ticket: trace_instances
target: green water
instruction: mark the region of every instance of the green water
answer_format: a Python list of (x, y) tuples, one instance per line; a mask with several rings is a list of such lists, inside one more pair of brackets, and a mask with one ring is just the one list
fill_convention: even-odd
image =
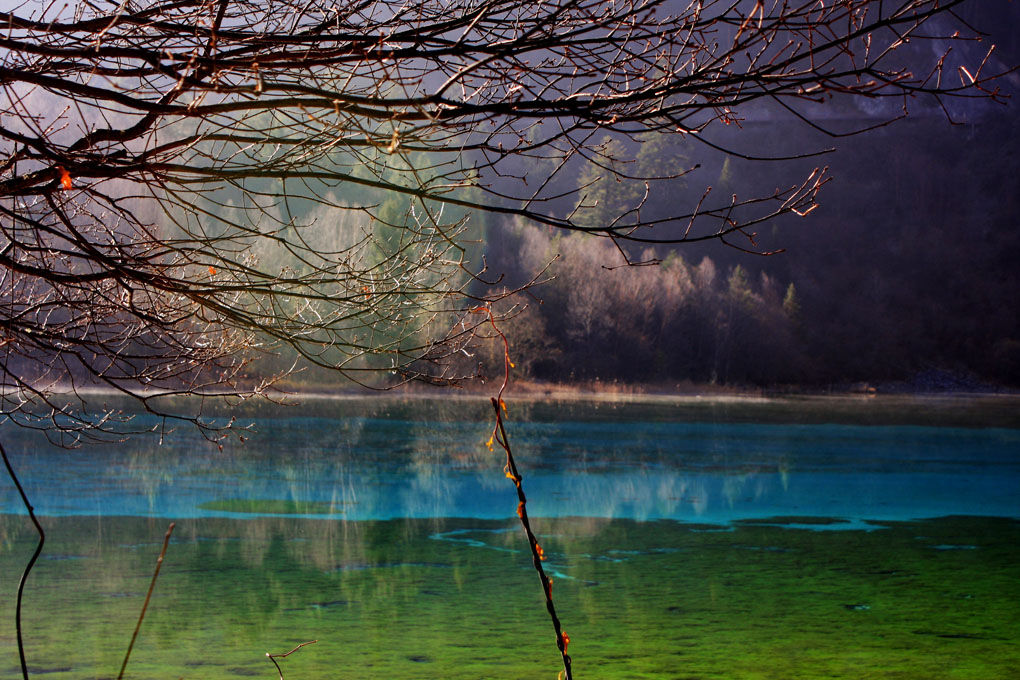
[[(869, 531), (788, 528), (783, 521), (811, 526), (812, 518), (797, 517), (773, 523), (739, 522), (732, 527), (587, 518), (535, 519), (555, 580), (554, 597), (567, 633), (577, 678), (736, 679), (850, 678), (991, 680), (1015, 677), (1020, 664), (1020, 522), (982, 516), (885, 523)], [(537, 579), (523, 551), (526, 546), (515, 522), (471, 519), (344, 521), (277, 516), (248, 519), (205, 518), (179, 521), (126, 676), (139, 679), (277, 677), (265, 652), (285, 652), (303, 641), (319, 640), (281, 661), (286, 678), (445, 679), (555, 678), (560, 667)], [(48, 534), (46, 554), (29, 580), (24, 618), (27, 656), (33, 677), (53, 679), (115, 678), (144, 598), (167, 523), (163, 519), (68, 517), (44, 519)], [(14, 580), (34, 546), (34, 536), (24, 516), (0, 515), (0, 572), (5, 580), (0, 619), (0, 666), (6, 678), (19, 675), (13, 621)]]

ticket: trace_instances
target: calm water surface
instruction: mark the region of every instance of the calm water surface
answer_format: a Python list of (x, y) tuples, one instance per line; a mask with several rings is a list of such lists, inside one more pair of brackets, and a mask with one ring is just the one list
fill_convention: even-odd
[[(772, 402), (615, 404), (610, 402), (510, 402), (509, 432), (551, 573), (578, 678), (1011, 678), (1020, 664), (1015, 632), (1020, 621), (1020, 413), (1014, 401), (791, 401)], [(286, 660), (287, 677), (482, 678), (555, 677), (558, 657), (515, 516), (516, 498), (498, 455), (484, 448), (492, 424), (485, 399), (411, 400), (321, 400), (290, 411), (243, 411), (254, 431), (219, 448), (186, 428), (170, 435), (61, 451), (20, 430), (0, 430), (28, 493), (50, 532), (45, 556), (27, 586), (26, 641), (30, 664), (39, 677), (115, 678), (169, 520), (179, 524), (127, 675), (138, 678), (276, 676), (264, 655), (318, 639)], [(3, 586), (0, 669), (18, 673), (11, 611), (17, 576), (35, 541), (10, 482), (0, 487), (0, 570)]]

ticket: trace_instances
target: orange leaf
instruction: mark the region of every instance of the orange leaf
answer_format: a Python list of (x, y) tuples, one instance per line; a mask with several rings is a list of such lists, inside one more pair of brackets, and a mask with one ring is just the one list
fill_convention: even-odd
[(67, 170), (60, 166), (59, 170), (61, 175), (61, 183), (62, 189), (66, 190), (70, 190), (72, 187), (72, 180), (70, 175)]
[(566, 653), (570, 640), (569, 636), (565, 632), (561, 632), (561, 636), (563, 641), (563, 652)]
[(210, 266), (208, 268), (209, 273), (211, 276), (215, 276), (216, 274), (216, 270), (214, 267)]

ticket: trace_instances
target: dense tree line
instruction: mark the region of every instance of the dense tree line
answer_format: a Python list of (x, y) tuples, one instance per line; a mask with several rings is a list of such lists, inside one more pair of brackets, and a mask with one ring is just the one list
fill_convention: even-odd
[[(761, 258), (724, 246), (625, 251), (630, 263), (659, 262), (651, 266), (625, 266), (624, 254), (611, 243), (578, 235), (564, 237), (540, 227), (516, 223), (489, 226), (486, 235), (491, 266), (508, 274), (503, 283), (515, 284), (543, 271), (546, 279), (523, 304), (526, 309), (506, 324), (519, 370), (527, 377), (543, 380), (691, 381), (749, 385), (797, 384), (817, 387), (860, 382), (909, 381), (932, 371), (951, 376), (948, 386), (1020, 385), (1020, 316), (1015, 312), (1020, 293), (1020, 224), (1020, 141), (1010, 109), (975, 112), (947, 135), (936, 117), (908, 120), (845, 149), (836, 156), (837, 180), (827, 188), (822, 206), (806, 220), (779, 222), (756, 237), (762, 251), (785, 248), (785, 252)], [(699, 163), (717, 177), (714, 191), (741, 193), (776, 179), (771, 166), (731, 159), (715, 163), (685, 156), (682, 147), (638, 148), (639, 164), (680, 167)], [(563, 205), (562, 210), (612, 211), (611, 201), (633, 200), (633, 188), (612, 180), (603, 187), (593, 178), (591, 208)], [(791, 129), (774, 123), (746, 123), (743, 132), (758, 132), (760, 153), (774, 153), (790, 145)], [(681, 177), (673, 181), (672, 190), (650, 197), (645, 210), (656, 211), (659, 203), (696, 200)], [(480, 345), (461, 362), (480, 362), (482, 374), (497, 372), (497, 350)]]
[[(605, 380), (632, 381), (691, 380), (701, 382), (770, 382), (781, 379), (776, 367), (798, 363), (796, 338), (798, 317), (795, 287), (784, 286), (763, 272), (753, 279), (741, 265), (721, 272), (709, 257), (693, 264), (677, 253), (670, 254), (657, 266), (625, 266), (611, 243), (579, 235), (557, 237), (542, 229), (519, 226), (515, 234), (521, 265), (530, 270), (545, 270), (550, 279), (538, 287), (532, 300), (503, 324), (512, 348), (512, 357), (523, 375), (540, 380), (577, 381)], [(498, 346), (479, 342), (470, 360), (478, 359), (482, 375), (499, 372)], [(655, 255), (649, 251), (642, 254), (648, 259)], [(760, 360), (766, 353), (772, 360)]]
[[(909, 381), (934, 371), (950, 377), (936, 386), (1020, 385), (1020, 319), (1014, 310), (1019, 296), (1020, 142), (1010, 108), (977, 111), (948, 133), (938, 116), (918, 117), (879, 131), (834, 155), (836, 180), (826, 188), (823, 203), (808, 219), (790, 218), (765, 226), (754, 241), (760, 252), (783, 251), (764, 257), (721, 245), (621, 249), (611, 241), (509, 219), (465, 213), (471, 262), (488, 268), (470, 287), (478, 296), (539, 281), (528, 293), (494, 306), (510, 316), (499, 325), (507, 334), (519, 377), (543, 381), (584, 382), (602, 381), (823, 387), (863, 382)], [(795, 177), (804, 167), (784, 168), (733, 158), (702, 158), (681, 144), (649, 138), (626, 148), (615, 140), (602, 140), (611, 156), (634, 159), (620, 166), (639, 175), (661, 167), (681, 170), (668, 187), (647, 195), (641, 208), (651, 219), (701, 197), (681, 171), (696, 166), (711, 176), (714, 195), (744, 195)], [(583, 195), (564, 199), (557, 209), (597, 221), (640, 199), (643, 184), (601, 175), (589, 167), (565, 178), (587, 187)], [(383, 205), (385, 221), (322, 222), (325, 231), (352, 240), (369, 233), (381, 259), (398, 223), (411, 217), (407, 199), (380, 193), (367, 197)], [(456, 357), (458, 373), (493, 378), (502, 375), (502, 343), (480, 337)], [(738, 132), (757, 139), (754, 154), (778, 154), (796, 143), (808, 145), (801, 131), (769, 121), (747, 121)], [(336, 386), (335, 376), (310, 370), (293, 377), (293, 386)], [(283, 370), (295, 359), (283, 352), (260, 366)], [(418, 334), (446, 332), (426, 325)]]
[[(763, 257), (720, 244), (643, 248), (514, 220), (463, 212), (469, 263), (484, 273), (467, 287), (480, 297), (539, 281), (528, 293), (494, 306), (511, 317), (499, 324), (509, 337), (518, 376), (536, 380), (575, 382), (605, 381), (823, 387), (863, 382), (910, 381), (933, 370), (950, 376), (949, 386), (1020, 385), (1020, 319), (1014, 310), (1020, 295), (1018, 219), (1020, 212), (1020, 143), (1011, 109), (985, 108), (961, 115), (961, 124), (948, 132), (938, 116), (919, 116), (873, 133), (833, 155), (835, 180), (826, 188), (821, 206), (806, 219), (793, 217), (766, 225), (754, 238), (758, 251), (784, 251)], [(619, 157), (622, 173), (639, 175), (667, 167), (678, 176), (643, 199), (642, 215), (652, 218), (698, 201), (704, 188), (689, 181), (683, 170), (694, 167), (712, 179), (712, 195), (746, 195), (791, 181), (817, 158), (785, 168), (746, 160), (700, 156), (682, 143), (647, 138), (625, 146), (616, 140), (602, 140), (610, 157)], [(380, 261), (399, 245), (400, 224), (413, 218), (410, 201), (397, 195), (362, 191), (336, 200), (378, 203), (382, 219), (330, 220), (325, 214), (308, 216), (328, 249), (368, 238)], [(562, 180), (587, 187), (580, 195), (566, 196), (556, 208), (597, 222), (642, 199), (643, 184), (579, 166)], [(819, 141), (804, 138), (803, 130), (766, 120), (745, 122), (731, 133), (753, 139), (752, 154), (775, 155)], [(456, 356), (457, 374), (493, 377), (502, 375), (502, 344), (482, 337)], [(332, 388), (337, 379), (325, 371), (309, 370), (291, 378), (292, 387)], [(251, 373), (286, 370), (296, 358), (285, 350), (263, 360)], [(450, 329), (424, 324), (407, 341)], [(861, 111), (840, 111), (860, 126)]]

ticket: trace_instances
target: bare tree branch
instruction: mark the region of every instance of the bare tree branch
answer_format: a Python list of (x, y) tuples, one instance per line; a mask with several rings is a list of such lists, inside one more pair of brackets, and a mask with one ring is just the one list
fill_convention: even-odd
[[(786, 117), (836, 138), (848, 134), (832, 124), (857, 101), (893, 99), (915, 109), (946, 112), (954, 98), (1002, 99), (991, 51), (965, 64), (975, 32), (955, 14), (965, 0), (874, 0), (761, 2), (746, 0), (566, 0), (538, 3), (515, 0), (369, 0), (341, 5), (320, 0), (146, 0), (117, 5), (28, 3), (0, 15), (0, 100), (0, 344), (3, 348), (1, 410), (18, 422), (73, 434), (115, 425), (103, 411), (85, 416), (72, 406), (79, 390), (101, 388), (134, 396), (155, 413), (166, 414), (161, 396), (199, 393), (264, 394), (296, 361), (336, 371), (353, 381), (378, 387), (413, 378), (448, 384), (460, 377), (438, 367), (472, 335), (462, 312), (475, 304), (485, 264), (470, 246), (486, 214), (518, 217), (556, 228), (605, 236), (618, 245), (718, 241), (753, 251), (756, 226), (777, 217), (810, 213), (828, 176), (818, 167), (789, 187), (767, 187), (757, 196), (721, 197), (707, 189), (697, 203), (652, 215), (646, 203), (672, 177), (693, 175), (697, 167), (641, 168), (630, 162), (647, 139), (691, 140), (743, 159), (763, 156), (719, 141), (716, 132), (755, 116)], [(636, 186), (631, 203), (591, 211), (593, 183), (578, 181), (585, 169)], [(282, 364), (265, 379), (248, 375), (253, 358), (277, 354)], [(807, 159), (826, 149), (809, 149), (776, 160)], [(898, 113), (870, 121), (852, 133), (887, 123)], [(617, 152), (597, 140), (607, 135), (625, 145)], [(193, 413), (187, 418), (213, 431), (213, 423)], [(397, 376), (386, 383), (371, 377), (382, 372)]]

